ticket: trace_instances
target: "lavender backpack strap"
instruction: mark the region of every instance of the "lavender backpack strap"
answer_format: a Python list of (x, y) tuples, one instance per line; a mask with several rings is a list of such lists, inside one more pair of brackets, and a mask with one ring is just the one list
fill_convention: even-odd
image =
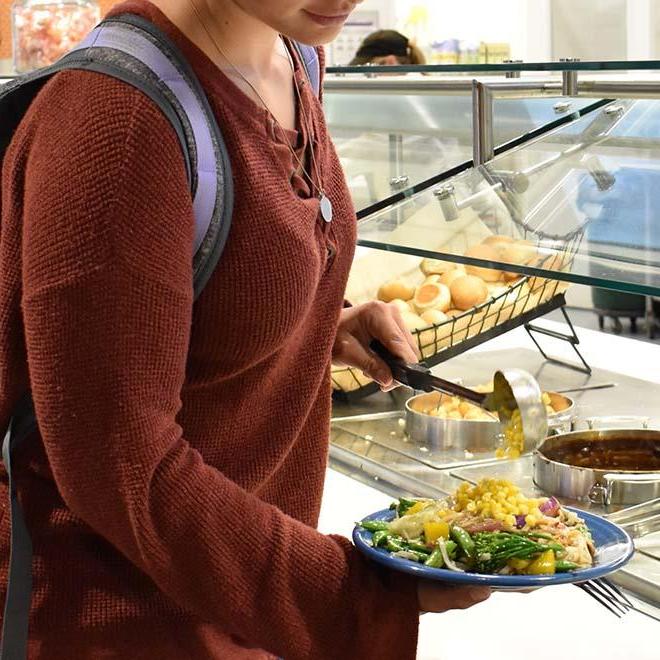
[[(86, 70), (105, 74), (128, 83), (143, 92), (159, 107), (170, 122), (178, 138), (185, 160), (195, 219), (193, 270), (194, 296), (198, 297), (216, 266), (227, 240), (233, 211), (233, 185), (229, 158), (223, 138), (202, 88), (188, 64), (169, 39), (150, 23), (137, 16), (124, 15), (103, 21), (80, 45), (54, 65), (19, 78), (0, 88), (0, 162), (18, 124), (45, 82), (58, 72), (70, 69)], [(18, 445), (36, 429), (37, 423), (29, 390), (14, 409), (2, 446), (2, 457), (9, 479), (10, 555), (7, 589), (3, 621), (0, 660), (26, 660), (32, 583), (32, 542), (16, 493), (11, 466), (12, 455)]]
[(199, 296), (215, 268), (228, 238), (233, 208), (233, 185), (230, 162), (225, 143), (205, 94), (191, 67), (168, 37), (147, 20), (134, 15), (124, 14), (104, 21), (75, 49), (58, 63), (60, 67), (93, 70), (121, 79), (143, 91), (166, 113), (179, 137), (189, 172), (195, 222), (193, 277), (195, 297)]
[(315, 47), (302, 44), (294, 41), (293, 44), (296, 49), (305, 68), (306, 72), (316, 96), (320, 98), (320, 81), (321, 77), (319, 56)]

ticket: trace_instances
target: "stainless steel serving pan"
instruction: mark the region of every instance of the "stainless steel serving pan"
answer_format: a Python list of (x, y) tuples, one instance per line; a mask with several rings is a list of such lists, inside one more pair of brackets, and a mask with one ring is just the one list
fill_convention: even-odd
[[(447, 419), (434, 416), (421, 411), (434, 407), (442, 396), (437, 393), (424, 393), (413, 397), (406, 402), (406, 434), (415, 442), (431, 448), (435, 451), (450, 450), (462, 450), (477, 454), (491, 452), (498, 446), (498, 437), (501, 427), (496, 418), (491, 421)], [(548, 416), (548, 426), (550, 431), (556, 429), (567, 430), (574, 418), (575, 403), (570, 397), (550, 392), (553, 403), (563, 404), (563, 410)]]
[[(534, 482), (545, 492), (576, 500), (590, 501), (597, 504), (635, 504), (660, 497), (660, 431), (645, 429), (603, 429), (573, 432), (549, 437), (540, 444), (534, 455)], [(618, 469), (622, 462), (608, 456), (625, 456), (628, 450), (634, 469)], [(643, 469), (646, 464), (652, 469)], [(607, 460), (613, 461), (609, 466)]]

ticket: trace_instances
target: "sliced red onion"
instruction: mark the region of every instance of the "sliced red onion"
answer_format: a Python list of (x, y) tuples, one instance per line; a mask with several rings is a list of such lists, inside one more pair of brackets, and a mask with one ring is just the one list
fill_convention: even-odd
[(516, 525), (517, 529), (521, 529), (525, 526), (526, 522), (526, 516), (522, 514), (517, 514), (519, 515), (515, 515)]
[(555, 517), (559, 514), (560, 504), (558, 500), (553, 496), (552, 496), (539, 506), (539, 510), (546, 516)]

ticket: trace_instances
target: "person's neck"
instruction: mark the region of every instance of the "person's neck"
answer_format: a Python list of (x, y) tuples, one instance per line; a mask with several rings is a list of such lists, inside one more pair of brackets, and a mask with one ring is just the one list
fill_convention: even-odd
[[(213, 61), (223, 69), (228, 64), (236, 66), (243, 74), (253, 78), (267, 78), (273, 67), (279, 44), (278, 33), (269, 26), (247, 14), (232, 0), (149, 0), (156, 6), (194, 43)], [(218, 53), (216, 45), (221, 49), (222, 53)], [(195, 13), (191, 1), (197, 10)]]

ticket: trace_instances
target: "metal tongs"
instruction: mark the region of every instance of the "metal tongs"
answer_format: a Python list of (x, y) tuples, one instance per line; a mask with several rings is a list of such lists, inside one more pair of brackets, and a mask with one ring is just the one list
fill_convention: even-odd
[(423, 364), (408, 364), (393, 355), (378, 340), (373, 340), (370, 345), (371, 350), (383, 360), (391, 369), (394, 380), (413, 389), (427, 392), (436, 391), (459, 397), (472, 403), (483, 409), (498, 414), (501, 424), (506, 424), (517, 408), (520, 412), (522, 421), (525, 451), (532, 451), (547, 435), (547, 415), (540, 388), (534, 377), (527, 372), (517, 369), (505, 369), (496, 372), (493, 380), (494, 390), (489, 393), (481, 393), (432, 375), (430, 369)]

